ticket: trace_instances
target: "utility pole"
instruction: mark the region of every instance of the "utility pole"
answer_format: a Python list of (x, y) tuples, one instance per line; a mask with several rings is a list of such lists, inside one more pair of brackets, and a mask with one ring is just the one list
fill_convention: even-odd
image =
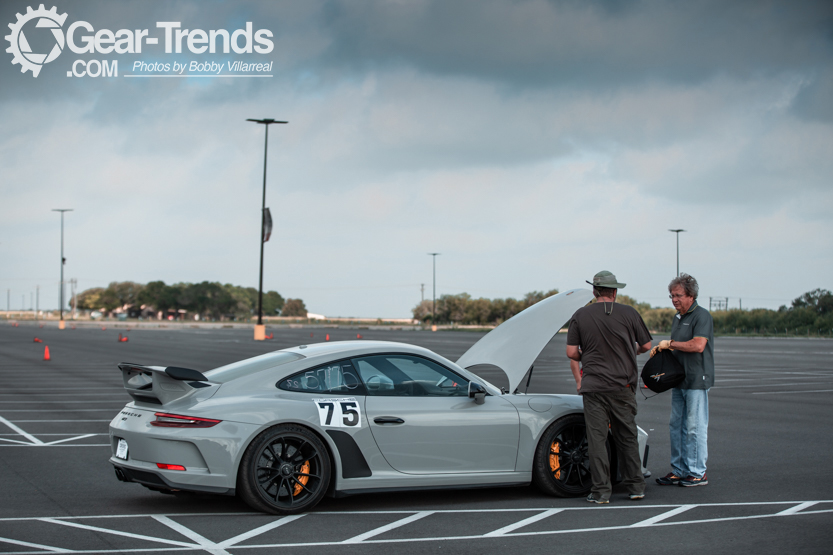
[(442, 253), (428, 253), (428, 255), (431, 255), (433, 260), (433, 293), (432, 316), (432, 331), (436, 331), (436, 267), (436, 256)]
[(679, 234), (680, 232), (684, 232), (687, 230), (681, 229), (669, 229), (670, 232), (674, 232), (676, 233), (677, 253), (676, 260), (677, 258), (676, 268), (677, 266), (677, 277), (681, 276), (680, 275), (679, 262)]
[(63, 316), (64, 294), (64, 278), (63, 273), (66, 260), (64, 256), (64, 213), (68, 211), (73, 211), (73, 209), (54, 209), (51, 211), (56, 211), (61, 213), (61, 261), (60, 284), (60, 312), (59, 329), (65, 329), (65, 325)]
[(40, 319), (39, 318), (39, 285), (37, 285), (36, 288), (36, 301), (35, 308), (36, 320)]
[(74, 320), (76, 319), (76, 313), (77, 303), (76, 292), (77, 280), (78, 279), (74, 278), (70, 280), (71, 288), (72, 312), (71, 319)]
[[(272, 222), (271, 217), (265, 205), (268, 144), (268, 126), (271, 124), (287, 124), (287, 121), (279, 121), (272, 119), (247, 119), (246, 121), (253, 122), (264, 125), (265, 129), (264, 163), (263, 180), (262, 211), (262, 223), (261, 227), (259, 289), (258, 298), (258, 320), (254, 332), (254, 340), (265, 340), (265, 327), (262, 320), (263, 272), (264, 243), (268, 240), (271, 233)], [(267, 231), (267, 222), (269, 230)]]
[(424, 302), (424, 291), (425, 285), (423, 282), (421, 285), (421, 302)]

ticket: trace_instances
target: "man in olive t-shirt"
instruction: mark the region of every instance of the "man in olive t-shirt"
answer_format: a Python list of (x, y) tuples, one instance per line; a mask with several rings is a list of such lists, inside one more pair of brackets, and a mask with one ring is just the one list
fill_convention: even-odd
[(628, 490), (630, 499), (635, 500), (644, 498), (645, 483), (642, 475), (635, 418), (637, 411), (635, 395), (638, 377), (636, 355), (650, 350), (652, 338), (639, 313), (630, 306), (615, 303), (617, 289), (625, 287), (611, 272), (603, 271), (595, 275), (591, 284), (597, 302), (577, 310), (570, 321), (567, 340), (567, 357), (582, 364), (579, 392), (583, 397), (591, 475), (593, 484), (588, 502), (608, 503), (612, 490), (606, 442), (609, 430), (615, 443), (620, 460), (623, 477), (622, 483)]

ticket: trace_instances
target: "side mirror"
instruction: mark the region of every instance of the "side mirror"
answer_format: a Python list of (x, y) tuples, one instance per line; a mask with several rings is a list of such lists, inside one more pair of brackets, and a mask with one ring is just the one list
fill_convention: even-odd
[(474, 382), (470, 382), (468, 389), (468, 397), (474, 399), (475, 403), (479, 405), (484, 404), (485, 400), (486, 392), (485, 388), (481, 384)]

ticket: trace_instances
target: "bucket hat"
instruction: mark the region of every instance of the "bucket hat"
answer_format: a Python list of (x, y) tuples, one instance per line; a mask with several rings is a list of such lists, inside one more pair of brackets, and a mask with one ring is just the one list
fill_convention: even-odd
[(585, 282), (595, 287), (613, 288), (617, 289), (624, 288), (627, 284), (617, 282), (616, 276), (612, 273), (608, 271), (601, 271), (594, 275), (592, 282), (588, 281)]

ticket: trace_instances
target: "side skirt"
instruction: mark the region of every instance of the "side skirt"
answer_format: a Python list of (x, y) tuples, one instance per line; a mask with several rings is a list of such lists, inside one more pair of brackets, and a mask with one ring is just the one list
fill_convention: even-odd
[(338, 498), (359, 494), (416, 491), (434, 491), (441, 490), (450, 491), (459, 490), (482, 489), (529, 486), (532, 482), (526, 481), (524, 482), (514, 482), (487, 484), (467, 485), (441, 486), (392, 487), (384, 488), (367, 488), (343, 490), (335, 491), (333, 497)]

